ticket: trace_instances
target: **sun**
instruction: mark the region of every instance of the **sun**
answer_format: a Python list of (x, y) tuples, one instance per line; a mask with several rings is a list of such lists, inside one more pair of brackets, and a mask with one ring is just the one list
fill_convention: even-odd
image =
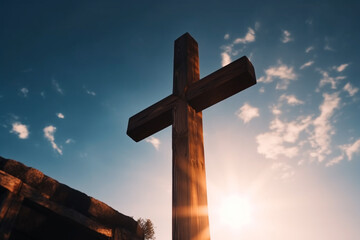
[(250, 202), (248, 198), (235, 194), (223, 198), (219, 210), (219, 212), (221, 223), (236, 230), (243, 228), (252, 224), (253, 222), (253, 207)]

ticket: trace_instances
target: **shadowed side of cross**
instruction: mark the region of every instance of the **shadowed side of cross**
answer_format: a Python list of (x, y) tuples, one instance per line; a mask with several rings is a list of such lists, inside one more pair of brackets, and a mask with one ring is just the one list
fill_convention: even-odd
[(172, 223), (173, 231), (173, 240), (197, 240), (210, 239), (208, 214), (203, 139), (202, 116), (201, 111), (255, 84), (256, 80), (254, 69), (250, 61), (245, 56), (237, 60), (200, 80), (199, 73), (198, 44), (189, 34), (187, 32), (175, 41), (174, 56), (173, 94), (165, 98), (130, 118), (127, 131), (128, 136), (137, 142), (172, 124), (173, 174), (173, 185), (172, 189), (173, 199)]

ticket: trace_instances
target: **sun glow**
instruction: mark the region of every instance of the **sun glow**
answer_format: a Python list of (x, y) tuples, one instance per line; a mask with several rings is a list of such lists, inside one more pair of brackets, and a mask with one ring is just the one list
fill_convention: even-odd
[(232, 229), (237, 230), (243, 228), (252, 224), (253, 220), (253, 207), (248, 199), (239, 195), (231, 195), (224, 198), (219, 208), (219, 212), (221, 223), (232, 228)]

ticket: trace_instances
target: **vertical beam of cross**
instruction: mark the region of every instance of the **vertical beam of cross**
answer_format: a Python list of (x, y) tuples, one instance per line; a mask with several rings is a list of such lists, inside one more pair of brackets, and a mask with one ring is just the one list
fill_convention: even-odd
[(186, 90), (195, 82), (199, 80), (199, 70), (198, 43), (188, 34), (175, 41), (174, 58), (173, 95), (179, 97), (173, 109), (172, 139), (173, 159), (173, 207), (172, 214), (173, 240), (198, 239), (210, 239), (208, 214), (207, 207), (207, 199), (205, 169), (203, 139), (202, 112), (196, 112), (188, 103), (186, 97)]
[(245, 56), (199, 80), (199, 69), (198, 44), (187, 32), (175, 41), (174, 60), (173, 93), (130, 118), (128, 126), (127, 133), (133, 140), (139, 141), (163, 129), (172, 124), (172, 137), (173, 159), (172, 174), (173, 172), (172, 197), (173, 204), (172, 213), (173, 240), (210, 240), (207, 201), (203, 138), (202, 115), (201, 111), (255, 84), (256, 80), (254, 68), (251, 63)]

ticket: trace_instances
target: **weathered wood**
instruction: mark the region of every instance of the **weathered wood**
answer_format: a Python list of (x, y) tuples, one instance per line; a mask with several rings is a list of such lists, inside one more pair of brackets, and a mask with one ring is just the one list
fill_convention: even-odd
[(15, 193), (16, 194), (19, 190), (21, 186), (22, 182), (22, 181), (17, 178), (12, 176), (1, 170), (0, 171), (0, 186), (4, 187), (6, 189), (11, 192)]
[(5, 216), (11, 204), (12, 199), (12, 195), (13, 196), (15, 195), (10, 192), (11, 191), (6, 191), (0, 199), (0, 223), (1, 223)]
[[(173, 94), (165, 98), (133, 116), (129, 119), (127, 135), (137, 142), (171, 125), (173, 120), (172, 117), (172, 110), (177, 100), (185, 95), (188, 102), (197, 112), (201, 111), (257, 83), (253, 66), (246, 56), (241, 58), (196, 82), (189, 82), (187, 86), (174, 81)], [(188, 62), (181, 64), (179, 59), (174, 60), (174, 69), (177, 67), (183, 69), (180, 71), (174, 71), (174, 77), (184, 77), (193, 78), (193, 76), (182, 76), (183, 72), (190, 68), (190, 65), (195, 63), (198, 57), (192, 56)], [(190, 35), (183, 44), (189, 44)], [(196, 46), (190, 46), (197, 52), (197, 43)], [(182, 54), (179, 58), (184, 58), (188, 55)], [(175, 49), (174, 53), (180, 53), (181, 51)]]
[(246, 56), (245, 56), (237, 60), (207, 76), (202, 79), (191, 85), (186, 93), (187, 100), (192, 107), (198, 112), (203, 110), (255, 84), (256, 84), (256, 79), (254, 70), (253, 66)]
[(119, 228), (115, 228), (114, 230), (113, 228), (113, 236), (112, 240), (123, 240), (121, 230)]
[(163, 129), (172, 124), (172, 110), (174, 105), (178, 98), (175, 96), (171, 95), (167, 97), (149, 107), (135, 115), (130, 118), (128, 124), (127, 135), (131, 137), (135, 141), (137, 142)]
[(198, 43), (193, 39), (189, 33), (182, 34), (182, 36), (175, 40), (174, 49), (174, 58), (173, 81), (173, 95), (177, 96), (184, 97), (187, 90), (193, 83), (199, 80), (199, 66), (198, 47)]
[(210, 240), (207, 200), (202, 124), (202, 110), (255, 84), (256, 80), (253, 66), (247, 58), (243, 57), (199, 81), (198, 43), (187, 33), (175, 40), (174, 57), (173, 94), (139, 113), (129, 119), (127, 134), (136, 141), (141, 140), (162, 129), (172, 124), (173, 170), (173, 207), (172, 211), (173, 219), (173, 240)]
[(189, 35), (185, 34), (175, 41), (174, 70), (174, 94), (180, 95), (182, 99), (178, 101), (173, 111), (172, 139), (173, 159), (173, 240), (200, 240), (210, 239), (208, 219), (208, 211), (200, 211), (205, 205), (207, 208), (207, 200), (205, 170), (203, 142), (202, 123), (202, 112), (196, 113), (187, 103), (185, 97), (185, 93), (191, 84), (199, 80), (198, 46), (195, 40)]
[(49, 200), (50, 197), (39, 193), (33, 188), (27, 184), (24, 183), (21, 188), (20, 195), (29, 200), (61, 216), (84, 226), (100, 234), (104, 235), (108, 237), (112, 237), (112, 231), (110, 228), (106, 227), (87, 217), (74, 210), (60, 205), (54, 202)]
[(8, 192), (5, 200), (4, 201), (4, 205), (2, 205), (1, 214), (2, 215), (0, 219), (0, 239), (2, 240), (6, 240), (10, 239), (11, 234), (14, 228), (15, 222), (22, 205), (23, 197), (17, 195), (11, 192)]

